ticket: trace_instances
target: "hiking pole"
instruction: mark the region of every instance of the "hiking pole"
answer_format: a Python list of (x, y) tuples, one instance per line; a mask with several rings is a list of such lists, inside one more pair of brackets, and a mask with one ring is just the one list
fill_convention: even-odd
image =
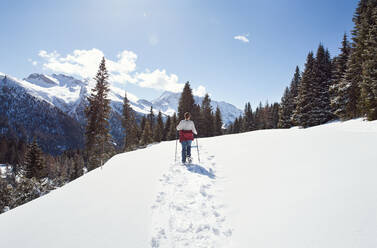
[(175, 161), (176, 163), (177, 155), (177, 148), (178, 136), (178, 132), (176, 132), (176, 139), (175, 152)]
[(199, 150), (198, 146), (199, 147), (198, 143), (198, 139), (196, 136), (196, 144), (198, 156), (198, 160), (200, 164), (200, 159)]

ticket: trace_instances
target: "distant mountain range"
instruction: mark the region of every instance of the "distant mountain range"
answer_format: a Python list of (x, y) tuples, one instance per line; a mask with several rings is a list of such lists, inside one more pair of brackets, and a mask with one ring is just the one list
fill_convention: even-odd
[[(67, 149), (81, 148), (84, 143), (83, 136), (85, 125), (85, 117), (84, 110), (87, 102), (86, 98), (90, 94), (93, 83), (61, 74), (48, 75), (35, 73), (22, 80), (0, 73), (0, 133), (18, 137), (23, 136), (29, 140), (36, 136), (44, 151), (51, 153), (59, 153)], [(137, 120), (149, 112), (152, 105), (156, 115), (160, 110), (165, 116), (172, 115), (177, 111), (180, 94), (166, 91), (159, 97), (151, 101), (140, 99), (127, 91), (127, 96), (130, 101), (130, 105), (137, 115)], [(124, 136), (121, 124), (121, 116), (123, 104), (124, 90), (111, 85), (109, 95), (112, 109), (110, 116), (111, 133), (117, 145), (122, 145)], [(224, 124), (229, 124), (243, 112), (230, 103), (212, 101), (213, 110), (218, 106), (221, 111)], [(195, 95), (195, 102), (200, 105), (203, 99)]]

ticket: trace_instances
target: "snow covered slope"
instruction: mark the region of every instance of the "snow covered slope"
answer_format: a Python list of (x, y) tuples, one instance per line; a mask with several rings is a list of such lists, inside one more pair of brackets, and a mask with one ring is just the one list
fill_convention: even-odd
[(197, 158), (197, 152), (193, 150), (194, 163), (186, 168), (174, 162), (175, 141), (153, 145), (145, 149), (118, 155), (109, 160), (102, 169), (97, 169), (61, 188), (43, 197), (0, 215), (0, 240), (3, 247), (209, 247), (223, 247), (294, 248), (311, 247), (326, 248), (377, 247), (377, 191), (376, 168), (377, 122), (365, 122), (359, 119), (342, 123), (337, 122), (307, 129), (267, 130), (209, 138), (199, 139), (201, 163)]

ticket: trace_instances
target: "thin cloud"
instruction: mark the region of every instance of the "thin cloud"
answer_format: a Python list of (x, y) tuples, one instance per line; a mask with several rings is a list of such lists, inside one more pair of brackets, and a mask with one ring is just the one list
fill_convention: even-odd
[(248, 38), (247, 39), (247, 34), (246, 36), (244, 35), (236, 35), (238, 36), (234, 36), (235, 41), (236, 40), (239, 40), (245, 43), (249, 43), (250, 42)]

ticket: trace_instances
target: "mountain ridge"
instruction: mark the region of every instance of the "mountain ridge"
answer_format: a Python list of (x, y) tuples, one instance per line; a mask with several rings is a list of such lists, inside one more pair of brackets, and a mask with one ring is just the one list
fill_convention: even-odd
[[(0, 105), (0, 111), (7, 120), (0, 123), (0, 127), (4, 130), (1, 134), (20, 138), (26, 136), (29, 143), (34, 137), (38, 138), (44, 151), (55, 154), (63, 152), (66, 149), (78, 149), (83, 147), (84, 141), (84, 132), (86, 123), (85, 110), (87, 103), (87, 97), (90, 93), (94, 83), (86, 80), (80, 80), (76, 78), (62, 74), (53, 74), (49, 75), (34, 73), (23, 79), (18, 79), (0, 72), (0, 94), (4, 99)], [(149, 114), (152, 105), (156, 115), (160, 109), (164, 116), (172, 115), (177, 111), (180, 93), (176, 93), (165, 91), (157, 98), (151, 101), (140, 99), (131, 93), (127, 92), (131, 107), (135, 111), (137, 121), (140, 121), (143, 115)], [(114, 142), (118, 147), (122, 147), (124, 140), (124, 133), (122, 125), (122, 121), (123, 98), (126, 91), (111, 85), (109, 95), (111, 109), (109, 122), (110, 122), (110, 132)], [(223, 102), (212, 101), (212, 106), (214, 110), (218, 105), (222, 112), (225, 125), (230, 123), (243, 112), (230, 104)], [(10, 127), (19, 126), (25, 129), (33, 127), (36, 130), (25, 130), (21, 131)], [(194, 95), (195, 103), (200, 104), (203, 98)], [(71, 137), (69, 133), (75, 134), (76, 138), (65, 139), (64, 135)], [(36, 128), (31, 124), (31, 119), (40, 124)], [(63, 127), (59, 126), (58, 120), (64, 120)], [(11, 87), (13, 93), (7, 95), (8, 90), (7, 87)], [(45, 137), (47, 136), (55, 137), (54, 140)], [(23, 100), (28, 103), (26, 107), (22, 101)], [(44, 123), (44, 119), (52, 121)], [(58, 140), (63, 143), (58, 145)], [(19, 118), (21, 114), (25, 118)], [(72, 126), (72, 130), (69, 130), (69, 126)], [(22, 113), (17, 112), (22, 109)]]

